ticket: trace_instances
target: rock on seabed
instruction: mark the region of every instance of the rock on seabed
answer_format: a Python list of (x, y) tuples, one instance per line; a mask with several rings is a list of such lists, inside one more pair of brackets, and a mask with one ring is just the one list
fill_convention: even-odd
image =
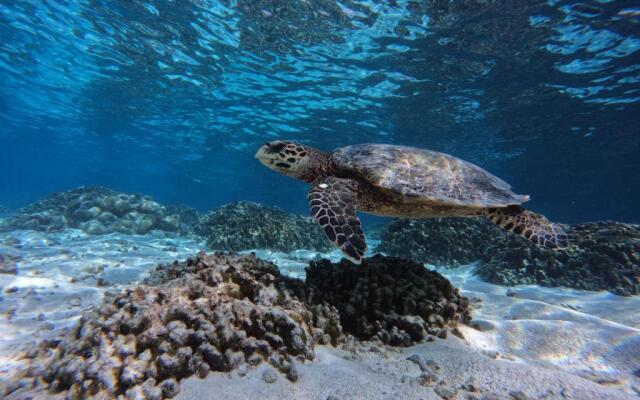
[(23, 208), (3, 222), (0, 230), (30, 229), (49, 232), (72, 228), (80, 229), (87, 233), (96, 235), (117, 232), (127, 234), (146, 234), (153, 230), (184, 233), (190, 230), (188, 223), (192, 223), (197, 217), (195, 210), (182, 206), (167, 207), (156, 202), (149, 196), (121, 193), (102, 187), (81, 187), (73, 190), (56, 193)]
[(565, 251), (552, 251), (539, 248), (514, 235), (505, 235), (503, 240), (487, 247), (482, 257), (482, 262), (476, 272), (481, 278), (490, 282), (504, 285), (537, 284), (549, 287), (563, 286), (586, 290), (607, 290), (615, 294), (627, 296), (640, 294), (640, 225), (608, 221), (604, 222), (577, 224), (566, 226), (570, 247)]
[(392, 255), (401, 255), (418, 262), (451, 266), (481, 261), (476, 273), (483, 279), (492, 283), (505, 285), (534, 284), (550, 287), (563, 286), (586, 290), (607, 290), (615, 294), (626, 296), (640, 294), (640, 225), (609, 221), (563, 225), (569, 237), (570, 248), (562, 251), (556, 251), (540, 248), (517, 235), (508, 233), (483, 218), (435, 218), (418, 220), (395, 220), (382, 234), (382, 241), (376, 250)]
[(206, 239), (208, 248), (215, 250), (222, 249), (236, 251), (255, 249), (266, 249), (289, 252), (299, 249), (305, 249), (319, 251), (329, 251), (334, 249), (333, 245), (325, 236), (318, 224), (311, 218), (286, 213), (280, 209), (268, 207), (254, 202), (241, 201), (217, 208), (204, 215), (194, 229), (195, 233)]

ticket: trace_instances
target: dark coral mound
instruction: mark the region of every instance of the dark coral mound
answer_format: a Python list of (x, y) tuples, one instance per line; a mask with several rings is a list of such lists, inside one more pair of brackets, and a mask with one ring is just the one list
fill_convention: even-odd
[(177, 394), (180, 380), (193, 375), (203, 377), (210, 371), (230, 371), (244, 364), (250, 366), (268, 362), (294, 381), (298, 379), (296, 363), (313, 358), (315, 344), (338, 344), (346, 340), (341, 323), (346, 324), (345, 331), (363, 339), (376, 339), (392, 345), (407, 345), (427, 338), (427, 334), (443, 335), (444, 327), (456, 321), (469, 319), (469, 304), (443, 277), (416, 264), (379, 256), (366, 260), (362, 267), (344, 263), (333, 265), (326, 261), (313, 264), (308, 270), (308, 283), (280, 276), (276, 266), (252, 256), (201, 254), (184, 262), (158, 266), (142, 286), (108, 294), (99, 308), (84, 315), (77, 326), (59, 339), (45, 342), (27, 354), (30, 366), (22, 378), (7, 389), (9, 398), (61, 396), (72, 399), (89, 398), (170, 398)]
[(78, 228), (89, 234), (104, 234), (116, 232), (128, 234), (145, 234), (153, 230), (158, 230), (170, 232), (180, 232), (189, 230), (189, 225), (180, 219), (184, 215), (192, 215), (194, 211), (187, 212), (184, 208), (172, 210), (154, 201), (150, 197), (137, 194), (132, 195), (121, 193), (102, 187), (81, 187), (73, 190), (53, 194), (44, 199), (25, 207), (18, 213), (10, 217), (0, 226), (3, 230), (28, 229), (43, 231), (57, 231), (67, 228)]
[(206, 239), (208, 248), (215, 250), (225, 250), (238, 251), (252, 249), (268, 249), (287, 252), (299, 249), (304, 249), (320, 251), (328, 251), (334, 248), (325, 236), (316, 222), (310, 218), (286, 213), (280, 209), (267, 207), (257, 203), (242, 201), (223, 206), (206, 214), (194, 228), (194, 232)]
[(392, 255), (398, 255), (423, 263), (452, 266), (481, 261), (476, 273), (486, 281), (503, 285), (536, 284), (551, 287), (564, 286), (587, 290), (607, 290), (620, 295), (640, 294), (640, 229), (638, 225), (615, 222), (601, 222), (565, 225), (570, 243), (569, 249), (565, 251), (553, 251), (540, 248), (518, 236), (505, 231), (483, 218), (435, 218), (419, 220), (397, 220), (391, 223), (382, 235), (382, 241), (376, 250)]
[(503, 235), (500, 240), (487, 247), (482, 257), (482, 263), (476, 272), (484, 279), (490, 282), (506, 285), (529, 284), (538, 284), (551, 287), (562, 286), (588, 290), (608, 290), (619, 295), (631, 295), (640, 294), (640, 225), (627, 224), (616, 222), (599, 222), (572, 225), (566, 227), (571, 247), (566, 251), (555, 252), (539, 248), (515, 235)]
[(471, 319), (469, 301), (460, 295), (458, 289), (453, 287), (449, 281), (437, 272), (426, 269), (423, 265), (398, 258), (385, 257), (378, 255), (363, 261), (360, 267), (344, 260), (338, 264), (332, 264), (326, 260), (314, 262), (306, 270), (306, 281), (308, 301), (312, 303), (328, 303), (338, 309), (343, 330), (363, 340), (377, 339), (386, 344), (397, 346), (406, 346), (425, 340), (429, 335), (440, 336), (446, 335), (446, 326), (459, 321), (465, 322)]
[(375, 250), (394, 256), (404, 257), (415, 261), (434, 265), (453, 266), (463, 265), (476, 261), (481, 258), (486, 247), (493, 243), (502, 233), (501, 229), (489, 221), (483, 218), (460, 218), (449, 217), (445, 218), (419, 219), (400, 219), (393, 221), (381, 235), (381, 243)]

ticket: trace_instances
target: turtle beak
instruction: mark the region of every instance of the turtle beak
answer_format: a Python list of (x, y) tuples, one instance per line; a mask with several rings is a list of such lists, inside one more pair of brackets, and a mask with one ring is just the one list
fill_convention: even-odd
[(254, 157), (259, 161), (266, 166), (269, 166), (273, 164), (275, 159), (274, 155), (270, 150), (270, 143), (266, 143), (260, 147), (257, 152), (256, 152)]
[(266, 154), (266, 150), (268, 147), (268, 143), (266, 143), (260, 147), (257, 152), (256, 152), (254, 157), (259, 160), (264, 157), (265, 152)]

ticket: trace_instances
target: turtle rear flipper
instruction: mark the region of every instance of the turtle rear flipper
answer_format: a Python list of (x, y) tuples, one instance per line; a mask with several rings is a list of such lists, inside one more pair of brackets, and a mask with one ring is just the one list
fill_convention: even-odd
[(326, 235), (343, 253), (345, 257), (356, 264), (360, 264), (367, 247), (360, 223), (356, 215), (357, 189), (357, 183), (352, 180), (330, 176), (320, 181), (315, 182), (307, 194), (311, 214), (322, 227)]
[(529, 240), (538, 246), (556, 250), (566, 248), (568, 245), (567, 233), (558, 225), (550, 222), (547, 218), (542, 215), (529, 211), (518, 205), (512, 205), (504, 208), (488, 208), (485, 212), (486, 216), (493, 222), (505, 229), (520, 235)]

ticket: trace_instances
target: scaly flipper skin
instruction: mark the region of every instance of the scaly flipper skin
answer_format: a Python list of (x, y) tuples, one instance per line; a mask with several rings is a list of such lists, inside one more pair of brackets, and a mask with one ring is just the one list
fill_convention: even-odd
[(359, 265), (367, 248), (360, 222), (356, 215), (357, 193), (357, 181), (330, 176), (324, 179), (314, 182), (307, 195), (311, 214), (322, 227), (326, 235), (335, 245), (339, 247), (347, 259)]
[(520, 206), (513, 205), (502, 208), (490, 208), (486, 209), (485, 214), (490, 220), (505, 229), (520, 235), (529, 240), (538, 246), (556, 250), (561, 249), (565, 249), (568, 245), (568, 239), (564, 230), (559, 226), (550, 222), (543, 215), (537, 214), (527, 210)]

